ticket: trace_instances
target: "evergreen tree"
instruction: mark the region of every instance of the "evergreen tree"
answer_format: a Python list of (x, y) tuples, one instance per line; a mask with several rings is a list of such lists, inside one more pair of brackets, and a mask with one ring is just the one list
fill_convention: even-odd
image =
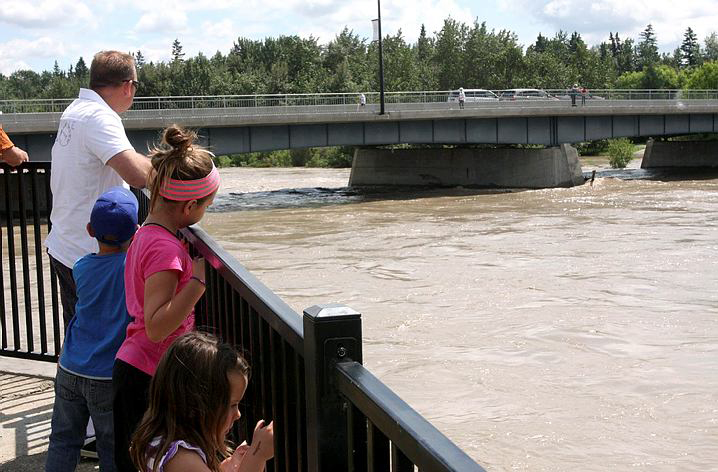
[(146, 62), (144, 56), (141, 51), (142, 50), (137, 50), (137, 51), (134, 55), (136, 66), (138, 69), (142, 68), (145, 64)]
[(704, 42), (705, 46), (704, 51), (704, 61), (718, 61), (718, 36), (716, 32), (712, 32), (709, 36), (705, 38)]
[(539, 33), (535, 42), (535, 43), (528, 48), (537, 53), (541, 53), (545, 52), (548, 46), (548, 39)]
[(414, 52), (417, 63), (416, 74), (418, 75), (417, 80), (419, 90), (434, 90), (437, 88), (436, 83), (436, 70), (432, 61), (434, 54), (434, 43), (432, 39), (427, 37), (425, 26), (422, 24), (417, 42), (414, 48)]
[(86, 65), (84, 60), (81, 56), (75, 66), (75, 77), (82, 80), (89, 78), (89, 70)]
[(616, 60), (616, 67), (618, 75), (637, 70), (637, 60), (633, 40), (629, 38), (621, 43)]
[(172, 62), (183, 62), (185, 54), (183, 53), (183, 49), (180, 42), (177, 38), (173, 41), (172, 48), (172, 52), (171, 54), (172, 58)]
[(638, 68), (642, 69), (647, 66), (654, 65), (659, 62), (660, 57), (657, 44), (657, 40), (652, 25), (648, 24), (644, 31), (640, 33), (641, 41), (637, 44)]
[(697, 39), (697, 35), (693, 32), (692, 28), (688, 27), (685, 32), (683, 41), (680, 47), (682, 54), (682, 65), (686, 67), (693, 67), (697, 65), (701, 62), (701, 57), (700, 46)]

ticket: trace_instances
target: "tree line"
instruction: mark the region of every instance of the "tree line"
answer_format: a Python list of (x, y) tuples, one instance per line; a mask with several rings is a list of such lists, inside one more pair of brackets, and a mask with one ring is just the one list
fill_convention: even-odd
[[(520, 87), (559, 89), (578, 83), (591, 89), (607, 88), (654, 89), (669, 88), (718, 89), (718, 37), (714, 31), (701, 42), (691, 28), (687, 28), (681, 45), (672, 53), (660, 53), (652, 25), (648, 24), (637, 39), (621, 38), (618, 33), (610, 32), (606, 41), (589, 47), (578, 32), (569, 33), (560, 31), (550, 38), (539, 34), (535, 42), (524, 49), (515, 33), (508, 30), (490, 30), (484, 22), (464, 23), (447, 17), (440, 31), (430, 35), (422, 25), (416, 42), (408, 44), (401, 30), (382, 38), (386, 91), (447, 90), (459, 87), (497, 89)], [(255, 40), (239, 37), (226, 54), (219, 51), (209, 58), (201, 53), (187, 59), (179, 39), (172, 44), (171, 61), (147, 62), (141, 50), (134, 51), (141, 88), (137, 95), (147, 96), (346, 92), (378, 91), (379, 87), (378, 68), (378, 45), (345, 28), (331, 42), (322, 45), (315, 37), (284, 36)], [(86, 87), (89, 81), (88, 65), (81, 56), (75, 65), (64, 71), (55, 63), (53, 70), (39, 73), (29, 70), (20, 70), (6, 76), (0, 74), (0, 97), (5, 99), (60, 98), (76, 97), (79, 86)]]

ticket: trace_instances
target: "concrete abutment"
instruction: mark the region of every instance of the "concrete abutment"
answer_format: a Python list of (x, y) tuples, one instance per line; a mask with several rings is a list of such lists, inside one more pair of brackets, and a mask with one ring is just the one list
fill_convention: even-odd
[(403, 149), (399, 150), (381, 149), (356, 149), (349, 182), (350, 186), (391, 185), (402, 186), (457, 186), (503, 188), (537, 188), (570, 187), (583, 184), (584, 180), (576, 149), (566, 143), (556, 147), (537, 149), (490, 148)]
[(681, 167), (718, 167), (718, 141), (658, 141), (652, 139), (648, 140), (640, 168)]

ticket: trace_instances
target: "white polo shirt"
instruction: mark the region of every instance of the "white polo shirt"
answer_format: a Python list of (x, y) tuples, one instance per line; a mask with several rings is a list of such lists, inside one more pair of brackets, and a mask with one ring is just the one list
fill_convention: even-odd
[(77, 260), (89, 253), (98, 251), (97, 241), (88, 235), (86, 228), (95, 200), (110, 187), (126, 185), (120, 176), (110, 167), (106, 165), (110, 158), (123, 151), (134, 149), (127, 138), (120, 116), (93, 90), (81, 88), (77, 99), (70, 104), (61, 117), (58, 131), (51, 155), (52, 166), (50, 184), (52, 195), (51, 230), (45, 242), (49, 254), (67, 267), (72, 268)]

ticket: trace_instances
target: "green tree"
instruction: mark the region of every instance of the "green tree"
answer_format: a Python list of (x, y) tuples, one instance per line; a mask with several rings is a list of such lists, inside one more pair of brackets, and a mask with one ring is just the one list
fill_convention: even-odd
[(656, 36), (651, 24), (648, 24), (646, 28), (640, 34), (641, 40), (638, 44), (637, 48), (638, 64), (639, 69), (655, 64), (659, 61), (660, 57), (658, 49)]
[(433, 59), (435, 52), (434, 42), (432, 38), (427, 37), (425, 25), (421, 24), (420, 33), (414, 48), (414, 54), (416, 58), (416, 70), (418, 87), (422, 90), (434, 90), (439, 87), (437, 86), (436, 68)]
[(609, 140), (607, 148), (607, 152), (609, 156), (609, 162), (612, 168), (625, 168), (632, 158), (633, 157), (634, 147), (633, 143), (626, 138)]
[(137, 50), (137, 51), (134, 55), (136, 65), (137, 69), (140, 69), (145, 65), (146, 61), (144, 57), (144, 56), (140, 50)]
[(680, 47), (682, 54), (682, 65), (686, 67), (693, 67), (700, 64), (702, 61), (700, 46), (698, 42), (697, 35), (693, 32), (692, 28), (688, 27), (685, 32), (683, 41)]
[(183, 62), (185, 54), (183, 51), (183, 47), (177, 37), (172, 44), (172, 50), (171, 54), (172, 58), (172, 62)]
[(464, 53), (464, 45), (466, 40), (467, 30), (466, 25), (448, 17), (444, 22), (442, 29), (436, 34), (434, 62), (436, 66), (438, 87), (443, 90), (454, 89), (463, 86), (464, 80), (463, 74), (464, 68), (462, 61)]
[(395, 36), (386, 36), (383, 41), (383, 50), (385, 78), (385, 86), (387, 91), (412, 91), (419, 87), (419, 83), (416, 72), (416, 61), (411, 48), (404, 40), (401, 29)]
[(80, 82), (84, 84), (89, 82), (89, 70), (83, 58), (80, 57), (75, 66), (75, 70), (74, 75)]
[[(326, 91), (366, 91), (373, 88), (373, 84), (378, 83), (378, 56), (374, 55), (373, 61), (369, 59), (366, 41), (345, 27), (326, 47), (320, 58), (320, 62), (324, 71), (324, 86), (319, 86)], [(332, 77), (337, 73), (340, 77)]]
[(718, 35), (713, 31), (710, 35), (705, 38), (704, 43), (705, 44), (704, 51), (704, 61), (714, 61), (718, 60)]
[(628, 72), (636, 71), (638, 59), (636, 55), (633, 40), (629, 38), (624, 41), (620, 46), (616, 60), (616, 67), (618, 75)]
[(686, 82), (686, 89), (718, 89), (718, 62), (712, 61), (711, 62), (707, 62), (693, 70)]

